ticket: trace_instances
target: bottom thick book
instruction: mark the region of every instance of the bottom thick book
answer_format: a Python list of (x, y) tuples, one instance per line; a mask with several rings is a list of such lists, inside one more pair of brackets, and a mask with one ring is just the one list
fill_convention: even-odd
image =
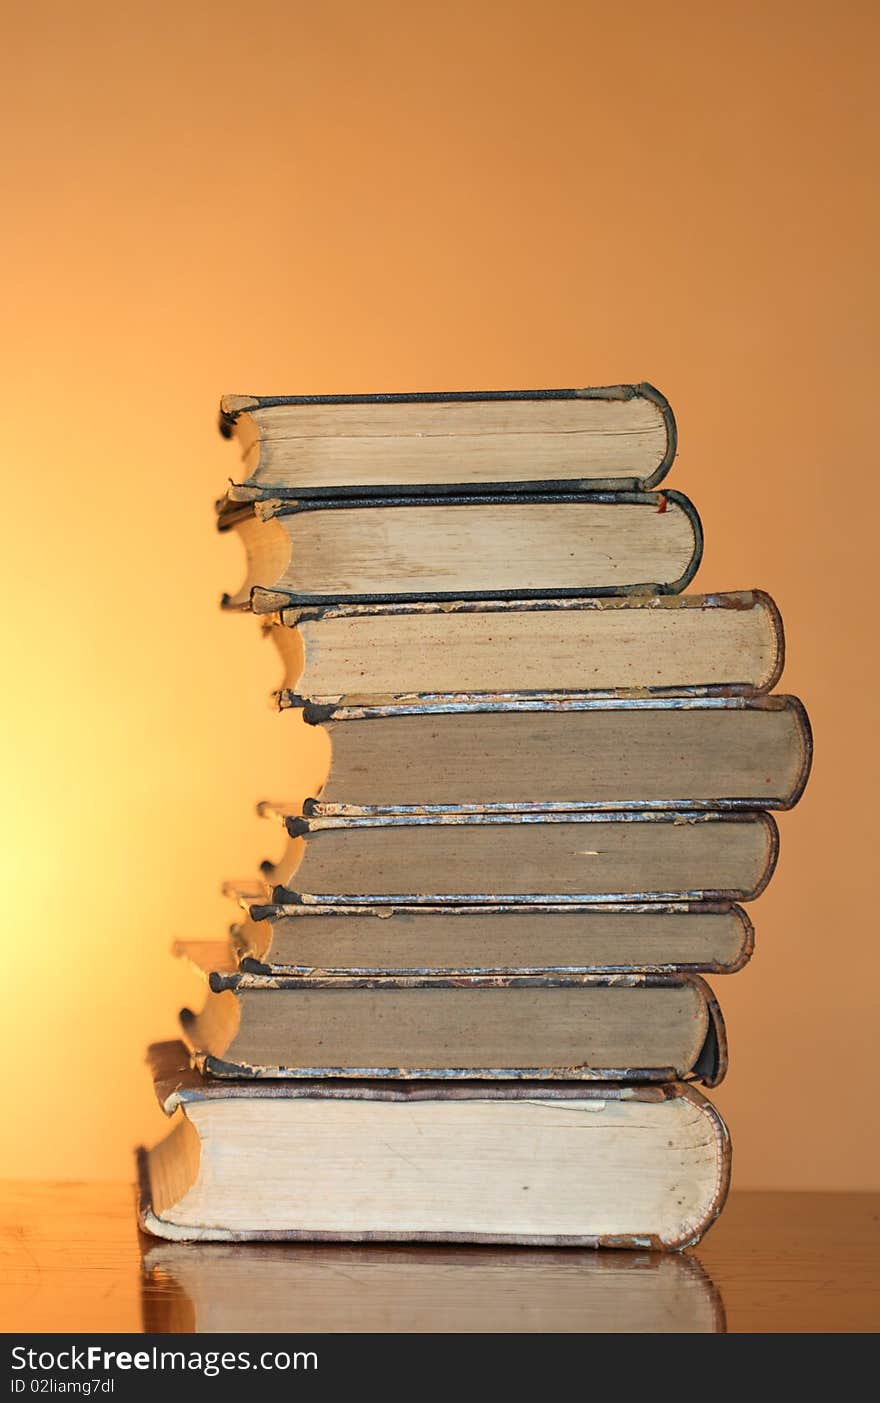
[(690, 1084), (585, 1086), (568, 1083), (472, 1083), (214, 1082), (191, 1070), (181, 1043), (154, 1044), (149, 1053), (158, 1100), (176, 1124), (158, 1147), (140, 1154), (140, 1226), (156, 1236), (181, 1240), (289, 1239), (343, 1241), (433, 1241), (681, 1249), (697, 1241), (722, 1208), (729, 1182), (730, 1142), (720, 1115)]

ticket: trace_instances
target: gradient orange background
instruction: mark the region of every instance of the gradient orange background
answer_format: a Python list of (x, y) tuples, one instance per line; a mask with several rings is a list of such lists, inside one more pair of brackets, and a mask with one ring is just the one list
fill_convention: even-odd
[(716, 1098), (732, 1127), (739, 1187), (877, 1187), (874, 1055), (876, 1028), (876, 661), (878, 232), (876, 60), (880, 11), (873, 3), (574, 4), (220, 3), (12, 5), (5, 12), (3, 247), (5, 508), (4, 862), (6, 926), (5, 1175), (130, 1178), (132, 1145), (163, 1131), (141, 1063), (146, 1041), (174, 1035), (176, 1006), (200, 996), (196, 980), (167, 956), (173, 936), (219, 938), (233, 912), (217, 892), (223, 877), (248, 874), (279, 842), (252, 813), (256, 798), (308, 791), (291, 719), (267, 710), (278, 662), (251, 619), (221, 617), (216, 600), (242, 571), (238, 543), (214, 535), (211, 505), (236, 461), (213, 427), (219, 394), (566, 386), (650, 379), (670, 397), (680, 424), (680, 455), (668, 482), (692, 495), (705, 522), (706, 558), (694, 589), (767, 588), (786, 617), (789, 657), (783, 685), (806, 699), (817, 735), (814, 775), (801, 808), (782, 818), (782, 859), (768, 893), (752, 907), (759, 949), (743, 975), (714, 981), (730, 1025), (732, 1071)]

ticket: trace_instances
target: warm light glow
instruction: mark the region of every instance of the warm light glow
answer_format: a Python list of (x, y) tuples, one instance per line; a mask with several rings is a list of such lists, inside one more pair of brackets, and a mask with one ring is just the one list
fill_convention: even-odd
[(654, 6), (341, 3), (85, 4), (10, 10), (4, 17), (3, 334), (6, 676), (3, 691), (5, 960), (3, 1175), (130, 1178), (132, 1145), (162, 1131), (142, 1061), (146, 1041), (174, 1035), (177, 1006), (201, 998), (197, 980), (167, 955), (173, 937), (218, 938), (235, 913), (218, 886), (280, 850), (281, 835), (252, 814), (257, 798), (297, 798), (313, 788), (317, 752), (304, 757), (294, 718), (267, 709), (280, 661), (251, 618), (220, 616), (217, 599), (242, 578), (239, 544), (214, 535), (211, 504), (234, 469), (234, 450), (213, 429), (219, 394), (566, 386), (651, 378), (679, 416), (681, 450), (668, 482), (692, 496), (703, 517), (707, 550), (694, 589), (767, 588), (786, 618), (789, 660), (782, 685), (805, 698), (817, 733), (815, 770), (802, 807), (782, 820), (782, 858), (768, 894), (752, 907), (759, 951), (750, 970), (715, 984), (730, 1025), (731, 1074), (715, 1098), (733, 1128), (739, 1187), (871, 1187), (878, 1169), (870, 1136), (876, 961), (876, 403), (877, 241), (875, 7), (812, 3)]

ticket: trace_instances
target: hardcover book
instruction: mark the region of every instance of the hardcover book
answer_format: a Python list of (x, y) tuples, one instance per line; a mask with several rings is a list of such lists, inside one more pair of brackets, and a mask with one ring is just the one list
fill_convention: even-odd
[(497, 904), (501, 902), (606, 902), (745, 901), (758, 896), (770, 878), (778, 852), (778, 831), (770, 813), (689, 813), (673, 811), (433, 814), (429, 815), (304, 817), (264, 802), (258, 811), (282, 824), (289, 838), (279, 862), (264, 864), (263, 877), (274, 900), (352, 905), (403, 904)]
[(675, 1249), (695, 1244), (722, 1208), (729, 1184), (730, 1142), (719, 1113), (693, 1086), (679, 1082), (658, 1086), (503, 1083), (349, 1083), (312, 1081), (212, 1082), (187, 1069), (182, 1047), (172, 1042), (150, 1049), (157, 1097), (174, 1124), (164, 1142), (140, 1156), (140, 1226), (156, 1236), (186, 1241), (286, 1239), (324, 1241), (399, 1241)]
[(243, 508), (227, 502), (220, 504), (218, 528), (237, 531), (247, 555), (247, 574), (237, 593), (223, 597), (225, 607), (271, 612), (292, 604), (329, 604), (369, 602), (584, 596), (635, 593), (675, 594), (684, 590), (698, 567), (702, 548), (701, 524), (691, 503), (678, 492), (597, 494), (427, 498), (270, 501)]
[(677, 809), (790, 809), (806, 784), (811, 758), (811, 735), (804, 707), (794, 697), (591, 699), (581, 695), (517, 699), (412, 699), (331, 706), (305, 702), (302, 712), (305, 722), (322, 727), (330, 742), (329, 774), (319, 794), (304, 805), (307, 816), (427, 813), (431, 811)]
[[(665, 1081), (692, 1076), (714, 1086), (726, 1070), (726, 1041), (720, 1011), (707, 985), (695, 975), (529, 976), (509, 972), (496, 976), (375, 976), (301, 977), (267, 976), (209, 968), (216, 951), (210, 943), (204, 955), (210, 990), (198, 1014), (184, 1008), (180, 1019), (184, 1037), (201, 1071), (220, 1077), (290, 1077), (542, 1079)], [(191, 959), (200, 958), (195, 944), (186, 951)]]
[(389, 973), (406, 974), (496, 974), (515, 969), (523, 973), (735, 972), (749, 960), (755, 939), (752, 926), (743, 908), (729, 903), (578, 905), (503, 904), (488, 906), (331, 906), (261, 902), (231, 884), (228, 893), (243, 906), (242, 919), (231, 927), (229, 954), (245, 972), (277, 975)]
[(366, 697), (436, 696), (505, 697), (583, 693), (599, 695), (752, 695), (770, 691), (782, 673), (784, 654), (782, 622), (773, 601), (760, 591), (702, 595), (655, 595), (568, 599), (455, 601), (386, 604), (301, 606), (263, 617), (265, 631), (280, 652), (285, 672), (275, 696), (279, 707), (299, 705), (303, 699), (332, 705)]
[(357, 395), (253, 396), (229, 395), (221, 400), (220, 429), (239, 446), (243, 462), (230, 494), (241, 501), (267, 496), (369, 495), (466, 490), (470, 492), (582, 487), (653, 488), (664, 478), (677, 450), (675, 424), (668, 401), (649, 384), (580, 389)]

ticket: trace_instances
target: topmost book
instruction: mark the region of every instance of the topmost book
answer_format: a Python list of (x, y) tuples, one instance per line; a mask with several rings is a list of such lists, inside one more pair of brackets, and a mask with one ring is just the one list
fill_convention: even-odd
[(675, 421), (666, 398), (647, 383), (596, 388), (519, 391), (404, 393), (367, 395), (225, 396), (220, 405), (221, 434), (239, 442), (243, 465), (227, 496), (237, 502), (263, 498), (435, 494), (542, 490), (650, 490), (663, 480), (674, 458), (677, 441)]

